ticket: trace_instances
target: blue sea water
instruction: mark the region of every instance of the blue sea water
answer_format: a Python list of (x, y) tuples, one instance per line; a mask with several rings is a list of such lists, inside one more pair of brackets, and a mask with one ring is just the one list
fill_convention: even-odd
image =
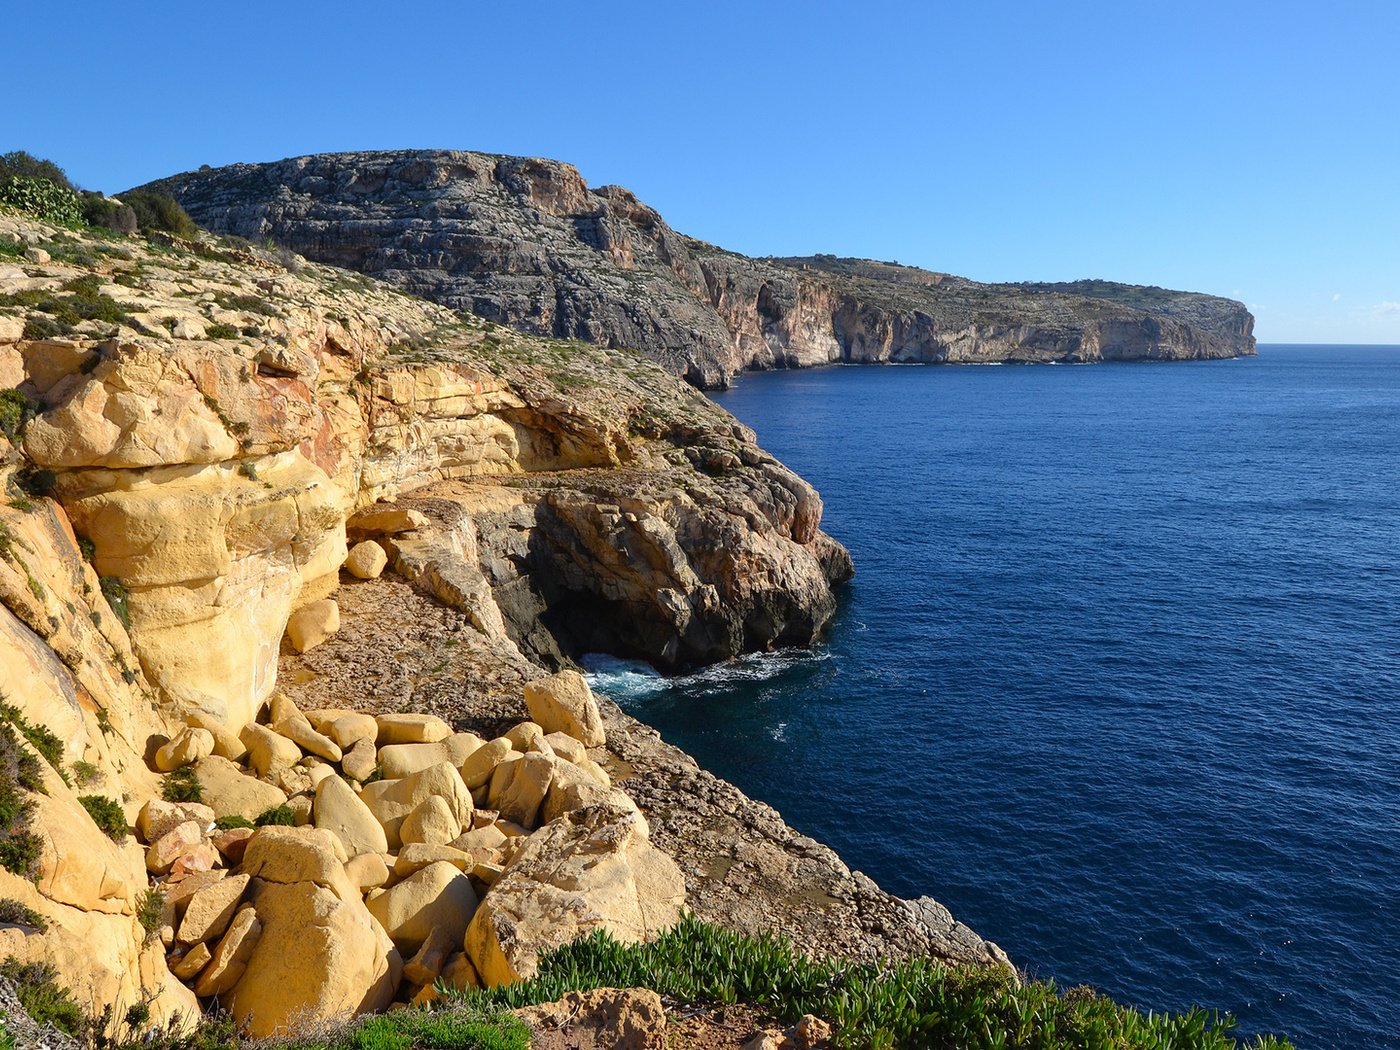
[(1280, 1031), (1304, 1050), (1400, 1047), (1400, 504), (1400, 348), (1265, 346), (1255, 360), (1072, 367), (852, 367), (747, 376), (716, 400), (756, 429), (763, 444), (822, 490), (826, 528), (851, 549), (858, 570), (827, 643), (817, 650), (755, 657), (669, 682), (639, 668), (604, 664), (594, 683), (682, 747), (901, 896), (934, 895), (1034, 975), (1091, 985), (1147, 1009), (1180, 1009), (1196, 1003), (1236, 1014), (1241, 1032)]

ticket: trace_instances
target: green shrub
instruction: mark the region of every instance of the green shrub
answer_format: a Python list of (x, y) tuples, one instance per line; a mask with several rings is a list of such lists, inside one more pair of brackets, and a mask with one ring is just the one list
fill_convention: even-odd
[(136, 917), (148, 939), (155, 936), (160, 929), (165, 905), (165, 892), (159, 888), (147, 890), (138, 900), (137, 905)]
[(215, 323), (206, 327), (206, 336), (211, 339), (225, 339), (234, 338), (239, 335), (239, 330), (233, 326), (227, 324)]
[(50, 160), (38, 158), (21, 149), (0, 155), (0, 179), (11, 177), (26, 177), (48, 181), (70, 190), (75, 189), (62, 168)]
[(100, 769), (94, 764), (85, 760), (80, 760), (72, 764), (72, 771), (74, 778), (79, 786), (87, 786), (103, 779)]
[(250, 820), (240, 815), (232, 814), (217, 818), (215, 822), (216, 828), (224, 831), (241, 828), (254, 828), (256, 825)]
[(23, 426), (38, 413), (38, 404), (18, 389), (0, 390), (0, 430), (11, 443), (15, 442)]
[(79, 198), (73, 190), (45, 179), (12, 175), (0, 178), (0, 204), (13, 208), (55, 225), (76, 226), (82, 222), (82, 210)]
[(43, 933), (48, 927), (48, 923), (46, 919), (27, 905), (17, 900), (10, 898), (0, 898), (0, 924), (23, 925)]
[(102, 576), (99, 580), (101, 590), (104, 597), (114, 613), (125, 628), (130, 629), (129, 592), (119, 578), (114, 576)]
[[(1086, 990), (1059, 991), (1052, 982), (1018, 983), (1009, 971), (993, 968), (950, 968), (928, 957), (886, 964), (815, 961), (800, 954), (784, 939), (768, 936), (750, 937), (715, 927), (688, 916), (653, 943), (623, 946), (602, 931), (543, 956), (535, 978), (505, 988), (446, 993), (470, 1003), (514, 1007), (555, 1000), (571, 990), (642, 986), (687, 1003), (750, 1003), (790, 1023), (809, 1012), (832, 1021), (838, 1046), (898, 1048), (902, 1050), (957, 1050), (964, 1047), (1002, 1047), (1011, 1050), (1079, 1050), (1111, 1047), (1115, 1050), (1231, 1050), (1239, 1044), (1229, 1035), (1234, 1021), (1195, 1008), (1182, 1014), (1144, 1014)], [(1290, 1045), (1264, 1036), (1254, 1046), (1284, 1050)]]
[(81, 1039), (87, 1031), (86, 1018), (82, 1009), (66, 989), (57, 982), (57, 970), (45, 963), (23, 963), (11, 957), (0, 964), (0, 976), (12, 982), (19, 1000), (32, 1019), (41, 1024), (49, 1024), (72, 1037)]
[(274, 826), (295, 826), (295, 813), (290, 806), (284, 804), (268, 808), (254, 820), (255, 827)]
[(140, 231), (164, 231), (186, 240), (192, 240), (198, 235), (199, 228), (181, 206), (170, 195), (149, 191), (129, 191), (120, 198), (122, 203), (133, 209)]
[(162, 797), (168, 802), (202, 802), (202, 786), (195, 773), (193, 767), (187, 766), (172, 772), (165, 777), (162, 786)]
[(83, 193), (81, 199), (82, 219), (90, 226), (111, 230), (118, 233), (129, 234), (135, 233), (138, 228), (138, 221), (134, 209), (129, 206), (98, 193)]
[(97, 795), (84, 795), (79, 797), (78, 801), (87, 811), (100, 830), (117, 842), (123, 842), (129, 836), (125, 813), (119, 803), (105, 796)]
[[(5, 701), (4, 694), (0, 692), (0, 720), (17, 730), (66, 783), (71, 783), (63, 764), (64, 749), (61, 739), (46, 726), (29, 722), (18, 709)], [(31, 783), (24, 784), (32, 790), (43, 791), (42, 782), (36, 775)]]
[(38, 758), (20, 744), (19, 735), (10, 721), (0, 721), (0, 867), (24, 878), (36, 877), (42, 844), (30, 827), (36, 804), (25, 792), (43, 792), (42, 771)]

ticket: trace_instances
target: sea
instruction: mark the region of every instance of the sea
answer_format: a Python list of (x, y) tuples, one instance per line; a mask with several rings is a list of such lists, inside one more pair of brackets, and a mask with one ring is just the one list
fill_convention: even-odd
[(746, 658), (669, 680), (641, 664), (591, 659), (593, 684), (697, 758), (901, 897), (934, 896), (1034, 977), (1090, 986), (1148, 1011), (1204, 1006), (1238, 1018), (1238, 1034), (1282, 1033), (1303, 1050), (1400, 1048), (1400, 347), (1264, 345), (1254, 359), (1064, 366), (858, 366), (747, 375), (715, 400), (757, 431), (761, 443), (820, 489), (825, 528), (850, 548), (857, 568), (824, 645)]

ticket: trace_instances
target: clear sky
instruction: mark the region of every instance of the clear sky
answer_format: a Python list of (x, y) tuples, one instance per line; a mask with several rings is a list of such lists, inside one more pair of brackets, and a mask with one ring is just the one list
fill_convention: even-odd
[(78, 184), (111, 192), (193, 167), (338, 150), (442, 146), (551, 157), (575, 163), (591, 184), (625, 184), (684, 232), (748, 254), (834, 253), (894, 260), (986, 280), (1105, 278), (1206, 291), (1242, 298), (1256, 313), (1261, 341), (1400, 342), (1400, 2), (1330, 2), (943, 0), (892, 2), (449, 2), (103, 3), (10, 0), (4, 21), (8, 64), (0, 107), (0, 150), (22, 148), (60, 162)]

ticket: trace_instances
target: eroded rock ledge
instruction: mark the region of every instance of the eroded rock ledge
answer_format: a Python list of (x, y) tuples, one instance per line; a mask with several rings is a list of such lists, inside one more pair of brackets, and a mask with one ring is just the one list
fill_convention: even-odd
[(621, 186), (588, 187), (574, 166), (553, 161), (458, 151), (426, 150), (316, 155), (184, 173), (143, 187), (171, 193), (204, 227), (260, 241), (266, 236), (320, 261), (362, 272), (418, 295), (533, 333), (638, 348), (700, 386), (724, 386), (739, 370), (855, 362), (1062, 362), (1230, 357), (1254, 353), (1253, 318), (1241, 303), (1209, 295), (1097, 281), (1050, 284), (988, 284), (896, 264), (818, 256), (794, 259), (748, 258), (678, 234), (659, 214)]

